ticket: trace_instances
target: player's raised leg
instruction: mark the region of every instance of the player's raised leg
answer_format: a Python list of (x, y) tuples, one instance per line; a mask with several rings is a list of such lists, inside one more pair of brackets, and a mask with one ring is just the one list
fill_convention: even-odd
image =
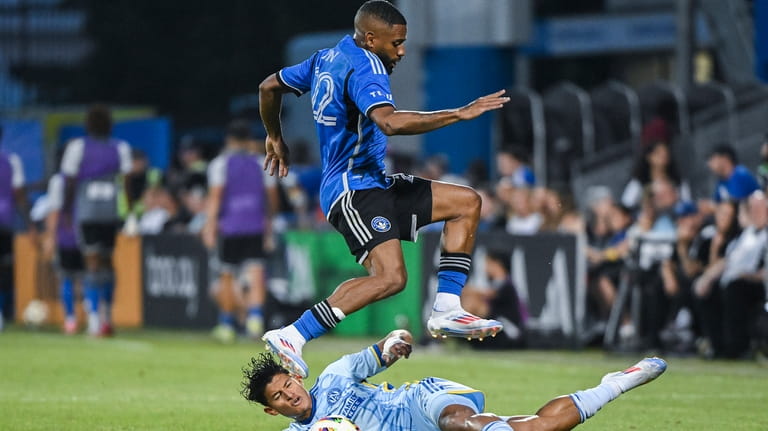
[(602, 380), (600, 385), (596, 387), (553, 399), (537, 411), (536, 415), (526, 416), (502, 417), (488, 413), (476, 414), (473, 410), (461, 405), (450, 405), (442, 411), (439, 421), (440, 431), (564, 431), (572, 429), (592, 416), (605, 405), (623, 393), (654, 380), (666, 370), (668, 364), (662, 359), (654, 357), (644, 359), (626, 370), (607, 374)]
[(495, 320), (482, 319), (467, 312), (462, 308), (460, 300), (461, 291), (466, 283), (471, 264), (471, 254), (474, 246), (481, 205), (481, 198), (473, 189), (464, 186), (432, 181), (432, 222), (445, 221), (442, 238), (440, 263), (438, 269), (438, 287), (432, 314), (427, 324), (428, 329), (433, 337), (444, 336), (451, 336), (482, 339), (487, 336), (495, 336), (502, 328), (502, 324)]
[(368, 254), (363, 264), (369, 272), (368, 276), (348, 280), (339, 285), (332, 295), (305, 312), (296, 322), (282, 329), (265, 332), (263, 339), (267, 344), (267, 348), (279, 356), (284, 366), (293, 373), (304, 377), (308, 376), (308, 367), (302, 358), (302, 350), (305, 343), (310, 340), (321, 336), (332, 329), (348, 315), (374, 302), (402, 291), (406, 284), (407, 276), (401, 248), (399, 240), (391, 239), (374, 247)]

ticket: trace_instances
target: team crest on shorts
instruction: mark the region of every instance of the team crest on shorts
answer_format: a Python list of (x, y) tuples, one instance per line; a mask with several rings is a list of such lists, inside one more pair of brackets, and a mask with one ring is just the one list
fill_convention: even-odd
[(383, 233), (389, 231), (391, 227), (391, 222), (386, 218), (381, 216), (377, 216), (372, 219), (371, 224), (372, 228), (378, 232)]

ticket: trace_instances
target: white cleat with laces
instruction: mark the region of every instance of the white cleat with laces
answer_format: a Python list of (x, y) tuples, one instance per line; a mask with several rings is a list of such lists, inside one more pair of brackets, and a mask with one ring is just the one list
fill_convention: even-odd
[(667, 364), (663, 359), (656, 357), (650, 357), (642, 360), (633, 366), (622, 371), (607, 374), (602, 378), (601, 383), (607, 383), (612, 385), (618, 389), (622, 393), (623, 393), (654, 380), (666, 371)]
[(488, 319), (484, 319), (467, 312), (462, 309), (457, 309), (444, 312), (437, 312), (433, 310), (432, 314), (427, 323), (427, 327), (430, 334), (435, 338), (458, 337), (470, 339), (478, 339), (482, 341), (484, 337), (494, 336), (503, 329), (502, 323), (496, 320)]
[(283, 366), (290, 372), (305, 379), (309, 374), (309, 369), (307, 364), (302, 358), (302, 350), (300, 345), (294, 342), (286, 336), (278, 329), (269, 331), (264, 334), (262, 339), (266, 344), (266, 348), (275, 354), (279, 357)]

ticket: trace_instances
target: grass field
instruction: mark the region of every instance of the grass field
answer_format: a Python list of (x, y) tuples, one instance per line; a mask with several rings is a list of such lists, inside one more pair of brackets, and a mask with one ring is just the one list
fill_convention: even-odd
[[(117, 338), (105, 340), (63, 336), (50, 332), (32, 332), (13, 327), (0, 335), (0, 430), (282, 430), (290, 420), (265, 415), (257, 405), (250, 405), (238, 396), (242, 368), (252, 353), (262, 351), (262, 345), (248, 341), (225, 347), (210, 341), (206, 334), (156, 331), (122, 332)], [(624, 395), (577, 429), (590, 430), (768, 430), (768, 368), (749, 362), (705, 362), (693, 359), (669, 358), (669, 370), (659, 380)], [(435, 375), (464, 383), (486, 392), (488, 411), (509, 415), (531, 413), (552, 397), (596, 385), (604, 373), (625, 367), (636, 361), (635, 357), (609, 357), (601, 352), (536, 351), (485, 353), (471, 351), (451, 340), (437, 349), (416, 349), (412, 357), (371, 380), (398, 383)], [(304, 351), (314, 375), (341, 353), (360, 350), (373, 339), (343, 339), (328, 337), (312, 342)]]

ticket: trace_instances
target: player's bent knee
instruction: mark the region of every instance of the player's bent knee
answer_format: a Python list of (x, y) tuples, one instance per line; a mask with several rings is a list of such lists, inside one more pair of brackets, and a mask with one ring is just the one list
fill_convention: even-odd
[(393, 271), (385, 275), (385, 280), (386, 292), (387, 296), (394, 295), (403, 291), (406, 285), (407, 281), (407, 274), (405, 270), (398, 271)]

